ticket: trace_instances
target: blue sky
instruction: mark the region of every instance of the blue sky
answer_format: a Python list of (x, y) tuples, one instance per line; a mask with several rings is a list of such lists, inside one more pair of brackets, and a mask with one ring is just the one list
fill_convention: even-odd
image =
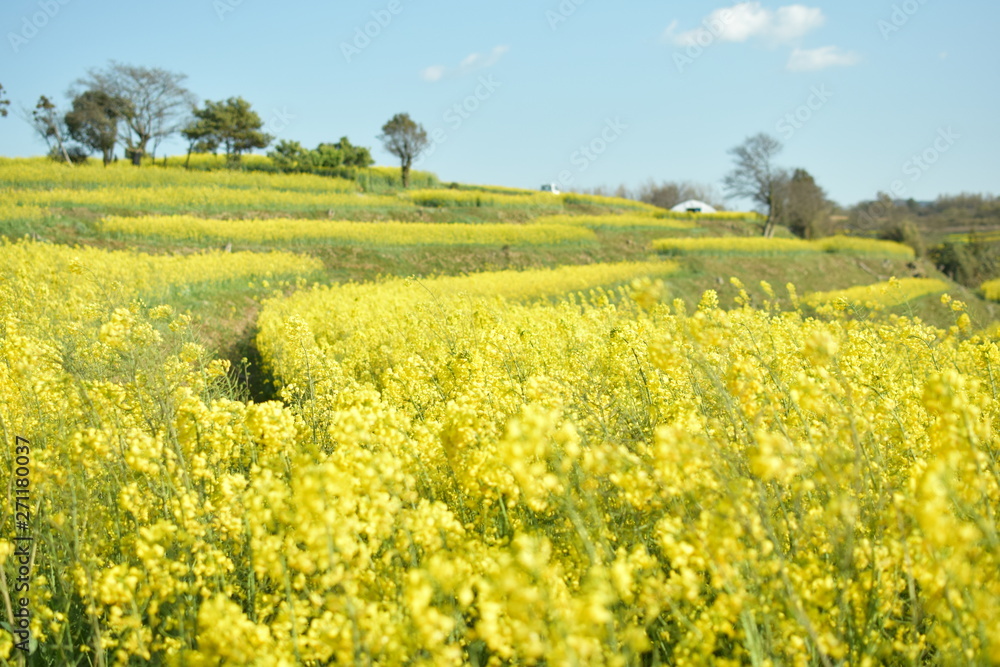
[[(396, 112), (409, 111), (437, 140), (417, 167), (435, 171), (442, 180), (530, 187), (553, 181), (568, 187), (637, 186), (649, 178), (719, 184), (732, 162), (726, 151), (756, 132), (769, 132), (784, 141), (781, 165), (807, 168), (834, 199), (846, 205), (886, 190), (921, 200), (952, 192), (1000, 192), (1000, 134), (998, 130), (1000, 51), (994, 32), (1000, 21), (1000, 3), (984, 0), (821, 0), (789, 2), (550, 0), (456, 1), (398, 0), (266, 2), (262, 0), (176, 0), (170, 3), (127, 0), (5, 0), (0, 7), (0, 81), (12, 102), (11, 115), (0, 121), (0, 155), (35, 155), (45, 150), (17, 114), (44, 93), (65, 105), (68, 86), (88, 70), (113, 60), (183, 72), (189, 88), (202, 100), (244, 96), (267, 121), (273, 134), (312, 146), (344, 136), (371, 148), (379, 164), (394, 162), (376, 141), (382, 124)], [(184, 152), (180, 141), (165, 146), (167, 153)]]

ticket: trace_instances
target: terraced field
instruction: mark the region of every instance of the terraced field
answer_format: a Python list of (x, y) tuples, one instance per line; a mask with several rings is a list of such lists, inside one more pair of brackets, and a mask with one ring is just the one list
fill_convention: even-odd
[(1000, 662), (1000, 452), (991, 426), (1000, 418), (994, 379), (1000, 361), (995, 284), (975, 294), (948, 281), (905, 246), (859, 238), (761, 239), (756, 215), (677, 216), (628, 200), (478, 186), (442, 187), (426, 173), (415, 190), (394, 190), (392, 169), (371, 170), (355, 179), (219, 170), (201, 157), (190, 171), (176, 158), (159, 167), (67, 167), (44, 160), (0, 160), (0, 425), (5, 442), (0, 469), (9, 500), (0, 516), (1, 616), (0, 660), (12, 662), (20, 624), (10, 592), (23, 580), (36, 664), (444, 664), (501, 665), (804, 664), (988, 664)]

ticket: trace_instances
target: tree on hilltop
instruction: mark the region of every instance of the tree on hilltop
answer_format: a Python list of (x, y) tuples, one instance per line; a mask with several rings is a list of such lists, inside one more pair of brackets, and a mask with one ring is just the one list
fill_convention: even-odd
[(785, 187), (785, 199), (783, 221), (795, 235), (808, 239), (824, 236), (827, 232), (829, 214), (832, 207), (824, 191), (809, 172), (800, 168), (794, 170)]
[(109, 165), (114, 158), (114, 151), (119, 139), (120, 125), (133, 111), (127, 101), (98, 90), (87, 90), (75, 97), (72, 102), (72, 108), (65, 116), (65, 124), (70, 137), (88, 150), (101, 152), (104, 165)]
[(72, 164), (73, 160), (67, 148), (65, 140), (66, 132), (64, 120), (54, 103), (46, 96), (42, 94), (31, 113), (29, 121), (41, 138), (50, 146), (50, 156), (57, 160), (64, 159), (67, 164)]
[(194, 96), (182, 84), (187, 75), (171, 72), (158, 68), (148, 68), (128, 65), (112, 61), (106, 69), (90, 69), (87, 78), (78, 81), (86, 90), (103, 92), (112, 98), (124, 100), (127, 104), (127, 113), (123, 118), (128, 131), (123, 137), (127, 154), (135, 165), (140, 166), (143, 156), (154, 155), (160, 142), (182, 128), (184, 118), (196, 103)]
[(243, 153), (258, 148), (266, 148), (274, 138), (261, 131), (264, 123), (256, 112), (252, 110), (249, 102), (240, 97), (232, 97), (227, 100), (215, 102), (206, 99), (205, 108), (193, 110), (194, 119), (181, 133), (191, 142), (194, 149), (199, 152), (214, 152), (220, 146), (224, 147), (227, 160), (230, 164), (239, 164)]
[(765, 209), (767, 216), (763, 231), (765, 237), (772, 237), (775, 227), (782, 214), (782, 196), (789, 179), (787, 172), (776, 166), (774, 160), (783, 147), (780, 141), (763, 132), (745, 140), (743, 144), (728, 151), (735, 159), (734, 169), (723, 179), (729, 197), (741, 197), (750, 199)]
[(426, 130), (419, 124), (412, 120), (407, 112), (396, 115), (383, 126), (382, 133), (379, 137), (387, 151), (400, 158), (402, 183), (404, 189), (408, 187), (410, 170), (414, 161), (427, 147), (429, 143)]

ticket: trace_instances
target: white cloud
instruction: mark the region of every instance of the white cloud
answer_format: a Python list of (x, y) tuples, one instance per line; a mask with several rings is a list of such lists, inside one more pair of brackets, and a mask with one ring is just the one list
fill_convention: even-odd
[(421, 77), (425, 80), (430, 82), (434, 82), (438, 81), (444, 77), (446, 70), (443, 66), (432, 66), (424, 69), (421, 73)]
[(799, 39), (809, 32), (822, 26), (826, 20), (821, 9), (807, 7), (803, 5), (791, 5), (778, 9), (771, 30), (770, 38), (779, 43), (788, 43)]
[(446, 76), (460, 76), (493, 66), (509, 51), (509, 47), (505, 45), (495, 46), (487, 55), (476, 52), (470, 54), (463, 59), (458, 66), (451, 68), (441, 65), (427, 67), (421, 73), (421, 77), (427, 82), (438, 82)]
[(665, 34), (666, 38), (678, 46), (706, 45), (715, 41), (742, 43), (756, 37), (772, 45), (786, 44), (794, 42), (824, 23), (825, 17), (821, 9), (798, 4), (781, 7), (776, 11), (762, 7), (760, 2), (740, 2), (732, 6), (716, 9), (704, 18), (700, 27), (676, 34), (677, 21), (672, 22)]
[(787, 69), (791, 71), (814, 71), (836, 66), (852, 66), (858, 64), (861, 60), (860, 55), (854, 52), (846, 52), (835, 46), (827, 46), (814, 49), (794, 49), (787, 64)]

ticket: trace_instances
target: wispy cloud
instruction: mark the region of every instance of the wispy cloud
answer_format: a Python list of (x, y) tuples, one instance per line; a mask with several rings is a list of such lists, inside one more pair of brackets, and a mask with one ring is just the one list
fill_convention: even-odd
[(781, 7), (775, 11), (762, 7), (760, 2), (741, 2), (732, 6), (716, 9), (706, 16), (700, 27), (677, 33), (677, 20), (669, 26), (665, 34), (667, 40), (678, 46), (704, 45), (716, 41), (742, 43), (756, 38), (772, 46), (794, 43), (813, 30), (823, 25), (826, 19), (821, 9), (798, 4)]
[(787, 69), (791, 71), (814, 71), (837, 66), (852, 66), (858, 64), (861, 60), (860, 55), (854, 52), (846, 52), (835, 46), (827, 46), (814, 49), (794, 49), (787, 64)]
[(429, 82), (436, 82), (448, 76), (460, 76), (472, 73), (479, 70), (491, 67), (496, 64), (508, 52), (509, 47), (505, 45), (495, 46), (487, 55), (476, 52), (470, 54), (461, 61), (458, 66), (450, 68), (442, 65), (436, 65), (425, 68), (421, 73), (421, 78)]

